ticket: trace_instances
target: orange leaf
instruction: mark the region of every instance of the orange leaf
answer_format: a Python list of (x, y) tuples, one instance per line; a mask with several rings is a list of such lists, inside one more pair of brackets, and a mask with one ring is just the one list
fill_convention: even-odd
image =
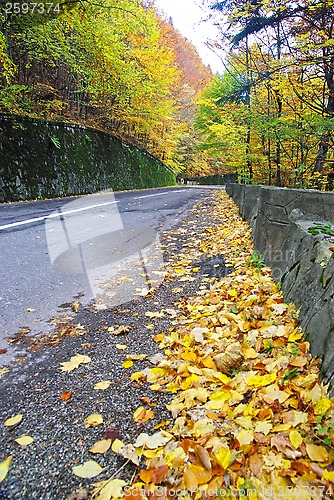
[(60, 395), (60, 399), (64, 401), (66, 401), (70, 399), (72, 395), (72, 392), (66, 391), (65, 391)]
[(147, 470), (141, 470), (140, 473), (140, 477), (143, 482), (147, 484), (151, 482), (154, 471), (154, 469), (149, 469)]
[(152, 475), (152, 479), (151, 480), (153, 484), (159, 484), (168, 476), (169, 470), (168, 466), (167, 465), (163, 465), (155, 469)]
[(185, 472), (184, 475), (184, 482), (187, 489), (191, 491), (196, 490), (196, 487), (197, 489), (199, 483), (198, 483), (196, 475), (188, 468)]
[(217, 420), (219, 419), (219, 415), (213, 412), (209, 411), (206, 412), (207, 417), (211, 419), (212, 420)]
[(200, 466), (195, 465), (191, 465), (188, 469), (188, 472), (191, 472), (195, 477), (199, 485), (200, 484), (205, 484), (210, 480), (212, 476), (211, 472), (207, 470)]
[(41, 345), (35, 345), (29, 348), (29, 350), (33, 352), (34, 351), (39, 350), (41, 347)]

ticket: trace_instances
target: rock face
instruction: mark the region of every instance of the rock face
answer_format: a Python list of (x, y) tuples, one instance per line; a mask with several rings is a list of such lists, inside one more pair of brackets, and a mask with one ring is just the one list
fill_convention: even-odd
[(99, 131), (76, 125), (43, 121), (20, 117), (0, 115), (0, 201), (11, 201), (41, 197), (45, 198), (90, 193), (110, 188), (115, 190), (175, 185), (175, 174), (157, 159), (144, 150), (122, 141), (117, 138)]
[(313, 354), (322, 358), (322, 375), (325, 381), (334, 385), (334, 242), (334, 236), (324, 234), (320, 229), (317, 234), (311, 234), (308, 229), (319, 223), (321, 227), (334, 226), (334, 193), (308, 190), (230, 184), (226, 186), (226, 190), (239, 207), (242, 217), (247, 220), (252, 228), (255, 249), (263, 256), (266, 262), (272, 269), (275, 281), (280, 281), (286, 300), (294, 302), (301, 312), (300, 317), (301, 323), (307, 334)]

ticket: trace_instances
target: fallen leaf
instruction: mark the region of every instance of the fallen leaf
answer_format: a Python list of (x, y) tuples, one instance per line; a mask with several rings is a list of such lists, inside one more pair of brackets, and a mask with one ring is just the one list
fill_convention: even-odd
[(265, 436), (269, 434), (269, 433), (272, 429), (273, 425), (269, 422), (265, 421), (259, 421), (255, 426), (254, 431), (259, 433), (263, 433)]
[(7, 349), (5, 348), (1, 349), (0, 350), (0, 354), (6, 354), (7, 353)]
[(218, 452), (218, 453), (215, 454), (215, 458), (218, 464), (225, 470), (227, 469), (229, 465), (231, 460), (231, 455), (232, 457), (230, 450), (224, 447), (221, 447)]
[(212, 475), (211, 471), (198, 465), (190, 465), (187, 470), (193, 474), (194, 474), (199, 485), (205, 484), (209, 482), (212, 476)]
[(121, 435), (119, 430), (115, 428), (108, 428), (103, 432), (102, 439), (107, 440), (105, 439), (110, 439), (111, 441), (112, 442), (116, 440), (116, 439), (120, 439)]
[(22, 435), (22, 436), (14, 440), (23, 447), (25, 447), (34, 442), (34, 439), (31, 437), (27, 435)]
[(130, 333), (128, 332), (132, 329), (131, 328), (130, 326), (126, 326), (122, 325), (117, 328), (112, 330), (110, 329), (107, 330), (117, 336), (123, 334)]
[(75, 475), (82, 478), (87, 478), (87, 479), (95, 477), (101, 473), (103, 469), (102, 468), (97, 462), (93, 461), (88, 461), (84, 463), (84, 464), (73, 467), (72, 470)]
[(132, 360), (127, 360), (123, 362), (122, 365), (123, 367), (127, 369), (128, 368), (132, 367), (134, 363), (133, 362)]
[(97, 441), (89, 451), (92, 453), (97, 454), (95, 453), (102, 454), (109, 450), (110, 447), (112, 442), (111, 439), (102, 439), (104, 440)]
[(127, 345), (121, 344), (116, 344), (116, 348), (120, 350), (125, 350), (127, 349)]
[(102, 381), (100, 382), (99, 382), (94, 385), (94, 389), (97, 390), (105, 390), (109, 388), (111, 384), (111, 381)]
[(12, 456), (8, 456), (4, 461), (0, 463), (0, 483), (6, 478), (8, 471), (12, 463)]
[(257, 453), (253, 454), (249, 457), (249, 466), (252, 473), (257, 477), (260, 475), (263, 465), (263, 460), (259, 454)]
[(75, 301), (71, 303), (70, 306), (73, 312), (77, 313), (79, 309), (80, 305), (81, 304), (77, 301)]
[(317, 415), (321, 415), (325, 413), (326, 413), (326, 411), (332, 407), (332, 402), (327, 398), (321, 398), (316, 404), (314, 407), (314, 414)]
[(125, 444), (118, 438), (116, 438), (113, 442), (111, 448), (115, 453), (118, 453), (118, 451), (120, 448), (125, 446)]
[(2, 367), (4, 368), (0, 368), (0, 379), (7, 373), (9, 373), (9, 369), (6, 367)]
[(103, 418), (101, 414), (93, 414), (89, 416), (84, 420), (84, 426), (87, 428), (95, 426), (97, 426), (103, 423)]
[(312, 444), (306, 444), (306, 450), (309, 457), (312, 461), (319, 462), (324, 462), (328, 461), (328, 453), (325, 447)]
[(197, 445), (195, 449), (195, 454), (197, 455), (201, 462), (208, 471), (211, 471), (212, 469), (212, 465), (210, 455), (206, 449), (202, 446), (201, 445)]
[(23, 416), (23, 414), (18, 414), (13, 417), (7, 419), (4, 424), (5, 426), (10, 427), (18, 425), (22, 420)]
[(294, 429), (289, 433), (289, 437), (292, 444), (297, 450), (301, 444), (302, 444), (303, 440), (302, 436), (300, 434), (297, 430)]
[(114, 499), (123, 498), (124, 494), (123, 491), (123, 487), (127, 485), (126, 481), (119, 479), (113, 479), (93, 484), (94, 488), (95, 487), (98, 494), (94, 494), (94, 500), (107, 500)]
[(258, 375), (252, 376), (247, 379), (247, 385), (257, 387), (263, 387), (271, 384), (276, 380), (277, 376), (274, 372), (270, 374), (266, 375)]
[(196, 475), (188, 468), (187, 468), (184, 473), (184, 476), (183, 476), (186, 489), (190, 491), (195, 491), (198, 487), (198, 483), (199, 485)]
[(164, 445), (172, 439), (171, 435), (167, 436), (161, 431), (152, 435), (151, 436), (145, 433), (140, 434), (137, 438), (135, 444), (134, 443), (135, 448), (142, 447), (144, 446), (150, 449), (154, 449)]
[(133, 463), (138, 466), (139, 464), (139, 458), (136, 452), (135, 447), (131, 444), (127, 444), (129, 445), (119, 447), (116, 453), (120, 455), (124, 458), (131, 461)]
[(91, 358), (87, 356), (83, 355), (75, 355), (70, 358), (70, 361), (60, 363), (60, 370), (61, 370), (65, 372), (70, 372), (75, 369), (77, 368), (82, 364), (86, 364), (90, 362), (91, 362)]
[(60, 399), (64, 401), (68, 401), (71, 397), (72, 396), (72, 392), (66, 391), (65, 391), (60, 395)]
[(137, 408), (135, 412), (134, 413), (134, 421), (144, 423), (153, 418), (154, 418), (154, 414), (152, 410), (147, 410), (142, 406), (138, 408)]

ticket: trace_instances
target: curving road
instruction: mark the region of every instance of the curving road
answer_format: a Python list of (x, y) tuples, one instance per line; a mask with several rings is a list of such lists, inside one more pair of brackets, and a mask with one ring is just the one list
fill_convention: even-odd
[[(9, 362), (13, 354), (5, 338), (18, 332), (22, 327), (28, 328), (34, 333), (41, 332), (45, 333), (50, 330), (49, 319), (57, 314), (62, 304), (70, 302), (79, 295), (81, 303), (88, 304), (96, 294), (100, 283), (106, 281), (120, 263), (123, 268), (131, 267), (131, 258), (143, 261), (143, 287), (150, 276), (150, 262), (154, 261), (155, 269), (162, 259), (162, 254), (159, 248), (159, 232), (175, 225), (185, 212), (191, 208), (209, 188), (203, 187), (173, 187), (127, 192), (109, 192), (81, 197), (6, 204), (0, 205), (0, 348), (9, 350), (0, 357), (1, 364)], [(118, 304), (130, 299), (125, 288), (124, 297), (120, 298)]]

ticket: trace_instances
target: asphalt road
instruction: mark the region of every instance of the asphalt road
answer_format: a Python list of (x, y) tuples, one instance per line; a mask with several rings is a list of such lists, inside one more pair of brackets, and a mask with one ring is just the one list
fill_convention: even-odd
[(82, 304), (87, 304), (102, 293), (101, 288), (116, 271), (130, 270), (134, 260), (142, 265), (142, 282), (122, 285), (121, 293), (108, 290), (108, 295), (112, 305), (122, 304), (130, 299), (129, 287), (145, 287), (148, 279), (160, 277), (155, 272), (163, 260), (160, 245), (160, 232), (176, 225), (178, 221), (199, 199), (202, 193), (207, 192), (207, 188), (197, 187), (172, 187), (128, 192), (96, 194), (82, 197), (7, 204), (0, 205), (0, 349), (8, 349), (7, 353), (0, 356), (1, 365), (10, 361), (14, 353), (5, 338), (15, 335), (21, 328), (29, 328), (32, 333), (46, 333), (52, 329), (48, 321), (62, 311), (62, 306), (78, 298)]

